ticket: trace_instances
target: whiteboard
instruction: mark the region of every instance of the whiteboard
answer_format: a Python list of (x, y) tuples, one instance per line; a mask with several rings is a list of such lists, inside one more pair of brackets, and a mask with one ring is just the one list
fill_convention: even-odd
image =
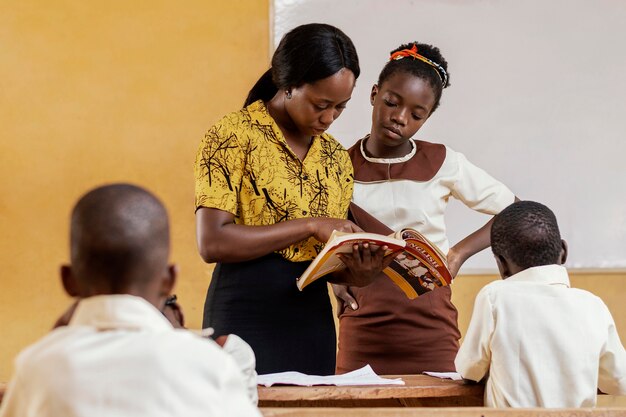
[[(449, 64), (452, 85), (444, 91), (440, 107), (417, 134), (415, 138), (446, 144), (466, 155), (468, 159), (508, 185), (520, 198), (543, 202), (556, 213), (563, 237), (570, 246), (569, 269), (626, 269), (626, 6), (626, 2), (613, 0), (591, 1), (579, 0), (363, 0), (274, 0), (271, 11), (273, 44), (277, 45), (283, 34), (297, 25), (314, 22), (336, 25), (352, 38), (359, 54), (362, 72), (348, 107), (329, 130), (346, 148), (369, 132), (371, 117), (369, 93), (391, 50), (403, 43), (417, 41), (438, 45)], [(475, 213), (454, 200), (449, 206), (446, 218), (451, 245), (486, 223), (488, 216)], [(495, 272), (496, 268), (490, 250), (485, 250), (467, 262), (461, 273)]]

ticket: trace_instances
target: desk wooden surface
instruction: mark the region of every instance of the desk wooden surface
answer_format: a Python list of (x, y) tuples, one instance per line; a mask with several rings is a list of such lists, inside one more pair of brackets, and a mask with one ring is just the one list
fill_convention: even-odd
[(428, 417), (530, 417), (624, 417), (626, 413), (626, 408), (565, 409), (502, 409), (471, 407), (463, 408), (343, 408), (262, 408), (261, 411), (264, 417)]
[(423, 375), (386, 376), (392, 378), (400, 377), (405, 381), (405, 385), (341, 386), (314, 386), (310, 387), (286, 386), (259, 387), (259, 407), (411, 407), (443, 407), (466, 406), (483, 406), (484, 385), (469, 385), (459, 381), (446, 380)]

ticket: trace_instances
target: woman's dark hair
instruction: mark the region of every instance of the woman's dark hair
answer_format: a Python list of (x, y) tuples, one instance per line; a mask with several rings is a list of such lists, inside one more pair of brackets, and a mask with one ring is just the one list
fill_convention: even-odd
[[(439, 105), (443, 88), (450, 86), (450, 75), (448, 71), (448, 64), (437, 47), (427, 44), (413, 42), (411, 43), (402, 45), (390, 52), (390, 56), (397, 52), (405, 50), (410, 50), (415, 45), (417, 49), (417, 53), (442, 67), (445, 72), (445, 77), (440, 69), (418, 59), (410, 57), (388, 61), (379, 75), (378, 86), (382, 86), (382, 83), (393, 75), (400, 72), (404, 72), (427, 81), (432, 88), (435, 94), (435, 103), (430, 114), (436, 110)], [(445, 85), (442, 84), (445, 79)]]
[(244, 105), (244, 107), (258, 100), (269, 101), (279, 89), (294, 88), (326, 78), (333, 75), (344, 68), (350, 69), (357, 79), (360, 71), (357, 52), (350, 38), (337, 28), (331, 25), (314, 23), (298, 26), (283, 36), (272, 58), (272, 66), (257, 82), (250, 91)]

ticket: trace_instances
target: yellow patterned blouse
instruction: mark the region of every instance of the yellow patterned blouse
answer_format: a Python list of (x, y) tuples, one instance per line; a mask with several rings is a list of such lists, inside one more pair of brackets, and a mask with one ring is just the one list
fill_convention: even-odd
[[(323, 217), (346, 218), (353, 188), (353, 169), (348, 153), (332, 136), (325, 134), (315, 136), (304, 161), (300, 161), (288, 146), (283, 134), (268, 112), (262, 101), (258, 101), (241, 110), (229, 114), (209, 129), (198, 150), (195, 166), (195, 209), (202, 207), (215, 208), (235, 214), (235, 223), (250, 226), (269, 225), (288, 220), (309, 217)], [(324, 246), (312, 237), (277, 252), (290, 261), (311, 261)]]

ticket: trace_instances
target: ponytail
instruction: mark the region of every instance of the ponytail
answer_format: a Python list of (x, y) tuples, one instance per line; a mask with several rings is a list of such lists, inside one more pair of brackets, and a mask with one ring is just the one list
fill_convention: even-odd
[(245, 107), (260, 99), (266, 102), (272, 99), (278, 91), (278, 89), (274, 83), (272, 77), (272, 68), (271, 68), (265, 72), (256, 83), (249, 92), (247, 97), (244, 103), (244, 107)]
[(244, 104), (244, 108), (257, 100), (270, 101), (280, 89), (296, 88), (306, 84), (310, 84), (333, 75), (345, 68), (351, 71), (356, 79), (361, 74), (356, 50), (350, 38), (337, 28), (326, 24), (312, 23), (299, 26), (284, 35), (272, 57), (271, 68), (263, 74), (250, 91)]

